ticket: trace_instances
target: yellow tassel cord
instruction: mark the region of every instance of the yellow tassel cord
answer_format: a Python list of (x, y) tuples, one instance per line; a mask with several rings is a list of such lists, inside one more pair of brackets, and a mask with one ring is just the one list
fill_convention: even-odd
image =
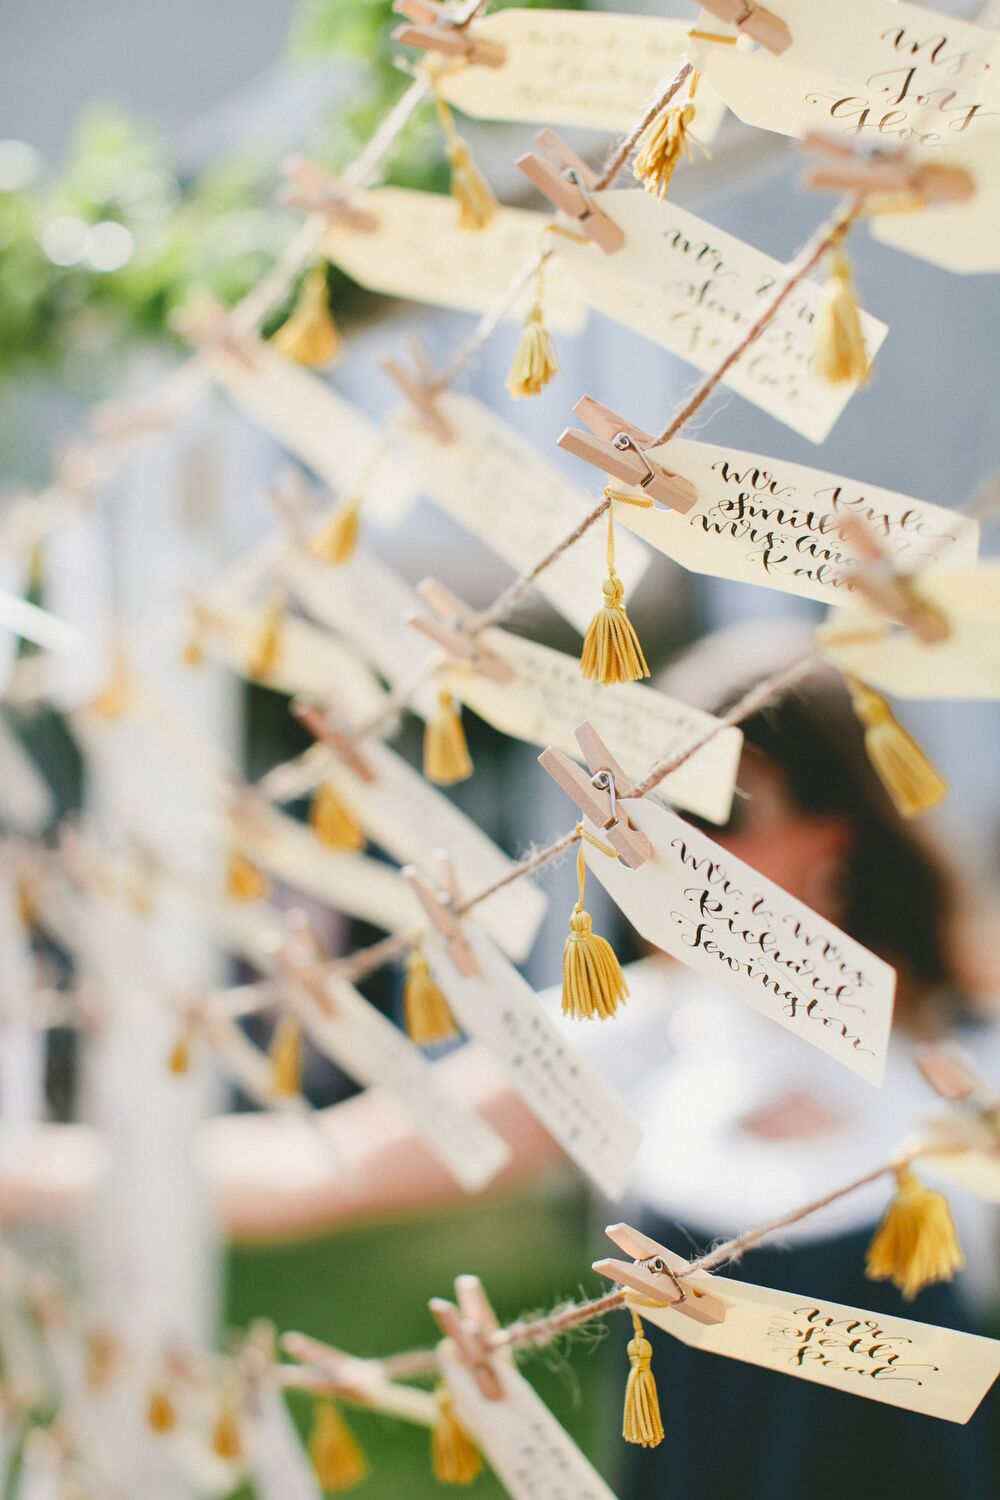
[(182, 650), (182, 660), (184, 665), (193, 668), (202, 665), (205, 655), (204, 643), (206, 622), (203, 612), (196, 608), (192, 608), (187, 632)]
[(891, 1280), (909, 1302), (927, 1285), (950, 1280), (965, 1263), (946, 1199), (943, 1195), (923, 1185), (908, 1166), (897, 1168), (897, 1193), (885, 1214), (867, 1251), (866, 1274), (872, 1280)]
[(326, 273), (324, 267), (318, 266), (308, 272), (303, 281), (295, 306), (287, 320), (273, 336), (271, 342), (286, 357), (310, 368), (320, 368), (329, 364), (335, 359), (342, 345), (342, 339), (330, 309)]
[(267, 678), (274, 672), (281, 655), (285, 610), (285, 598), (280, 594), (270, 601), (264, 614), (247, 666), (248, 675), (255, 679), (262, 680)]
[(241, 902), (252, 902), (264, 899), (270, 887), (266, 877), (259, 868), (244, 856), (234, 850), (229, 855), (226, 877), (226, 893), (229, 899)]
[(442, 1484), (467, 1485), (473, 1482), (482, 1470), (483, 1466), (479, 1452), (458, 1420), (450, 1393), (445, 1385), (441, 1383), (435, 1393), (438, 1411), (437, 1419), (431, 1433), (432, 1470), (435, 1479)]
[(873, 767), (901, 816), (910, 819), (930, 811), (944, 799), (948, 791), (948, 784), (913, 738), (897, 721), (887, 701), (881, 694), (854, 678), (847, 677), (853, 709), (864, 726), (865, 747)]
[(435, 103), (444, 134), (446, 150), (451, 170), (451, 192), (459, 207), (459, 226), (462, 230), (477, 231), (488, 227), (496, 214), (498, 203), (491, 189), (475, 165), (470, 148), (455, 128), (450, 108), (436, 92)]
[(406, 960), (403, 993), (404, 1022), (407, 1034), (415, 1045), (427, 1045), (448, 1041), (459, 1034), (446, 998), (432, 977), (424, 952), (418, 944), (410, 952)]
[(321, 1401), (315, 1407), (314, 1422), (309, 1441), (309, 1449), (313, 1465), (320, 1484), (325, 1491), (335, 1493), (352, 1488), (366, 1478), (369, 1471), (368, 1464), (362, 1451), (336, 1406), (330, 1401)]
[(443, 689), (439, 694), (437, 713), (427, 722), (424, 738), (423, 761), (424, 776), (437, 785), (450, 785), (468, 779), (473, 773), (473, 766), (461, 720), (460, 712), (451, 694)]
[(189, 1074), (191, 1067), (191, 1041), (189, 1028), (185, 1025), (177, 1035), (168, 1055), (168, 1071), (175, 1076), (183, 1076)]
[(655, 1381), (651, 1370), (652, 1346), (645, 1337), (643, 1326), (637, 1314), (632, 1311), (634, 1334), (627, 1347), (627, 1351), (631, 1367), (627, 1381), (622, 1431), (625, 1442), (646, 1448), (655, 1447), (663, 1440), (664, 1434)]
[(817, 319), (814, 367), (817, 374), (831, 384), (867, 380), (870, 368), (862, 332), (859, 312), (854, 294), (853, 276), (849, 262), (840, 250), (835, 250), (832, 255), (823, 301)]
[(364, 832), (350, 808), (335, 788), (328, 782), (324, 782), (317, 789), (312, 801), (309, 818), (311, 827), (322, 844), (331, 849), (348, 852), (357, 852), (364, 848), (366, 841)]
[(279, 1020), (272, 1037), (269, 1049), (269, 1055), (272, 1067), (271, 1092), (276, 1097), (288, 1098), (298, 1095), (301, 1089), (303, 1041), (300, 1023), (292, 1016), (286, 1015)]
[(542, 304), (543, 294), (543, 272), (540, 266), (536, 280), (534, 299), (527, 315), (506, 385), (509, 394), (514, 400), (537, 396), (558, 373), (560, 369), (550, 334), (544, 325)]
[(356, 548), (360, 530), (360, 516), (361, 496), (354, 496), (347, 501), (309, 543), (309, 551), (323, 562), (335, 566), (340, 566), (350, 560)]
[(687, 100), (680, 104), (670, 104), (663, 108), (648, 125), (640, 138), (633, 164), (634, 177), (652, 194), (660, 200), (665, 197), (675, 169), (682, 155), (690, 162), (694, 159), (690, 144), (695, 144), (707, 159), (711, 159), (711, 152), (689, 131), (696, 114), (694, 98), (700, 75), (693, 73)]
[(210, 1445), (212, 1452), (218, 1457), (228, 1462), (235, 1462), (242, 1456), (243, 1448), (238, 1419), (234, 1403), (231, 1398), (224, 1398), (221, 1404), (211, 1432)]
[(579, 895), (570, 917), (570, 931), (566, 941), (563, 957), (562, 1014), (578, 1019), (607, 1019), (615, 1015), (619, 1005), (627, 999), (629, 990), (616, 955), (607, 940), (592, 931), (592, 918), (583, 908), (586, 877), (586, 865), (581, 832), (581, 839), (577, 860)]
[(131, 681), (123, 646), (119, 640), (114, 646), (109, 674), (103, 687), (91, 703), (91, 708), (103, 718), (112, 719), (120, 717), (128, 708), (131, 691)]
[(613, 510), (609, 508), (607, 557), (608, 576), (603, 585), (604, 605), (595, 615), (586, 633), (581, 660), (581, 671), (584, 678), (607, 684), (634, 681), (651, 675), (635, 631), (628, 617), (623, 600), (623, 585), (614, 568), (614, 529)]
[(168, 1434), (176, 1428), (177, 1418), (174, 1406), (166, 1392), (160, 1387), (151, 1391), (147, 1402), (146, 1415), (147, 1424), (153, 1432), (162, 1435)]

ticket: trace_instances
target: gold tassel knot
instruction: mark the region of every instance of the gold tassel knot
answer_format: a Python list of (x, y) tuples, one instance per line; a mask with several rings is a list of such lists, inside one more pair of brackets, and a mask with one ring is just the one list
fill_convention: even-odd
[(450, 785), (467, 779), (474, 773), (459, 710), (451, 693), (443, 689), (439, 694), (437, 711), (427, 723), (424, 736), (423, 767), (425, 776), (437, 785)]
[(829, 383), (863, 382), (868, 378), (870, 367), (862, 331), (859, 310), (855, 299), (853, 277), (849, 262), (840, 250), (835, 250), (832, 256), (823, 300), (817, 319), (814, 365), (817, 374)]
[(630, 1369), (626, 1389), (622, 1433), (626, 1442), (646, 1448), (659, 1446), (664, 1434), (655, 1380), (651, 1370), (652, 1346), (645, 1337), (643, 1326), (637, 1314), (632, 1312), (634, 1335), (627, 1347)]
[(939, 804), (948, 793), (948, 784), (918, 744), (896, 719), (889, 704), (881, 694), (855, 678), (846, 677), (853, 708), (864, 727), (865, 748), (874, 769), (901, 816), (911, 819), (929, 811)]
[(711, 159), (711, 153), (689, 129), (697, 111), (692, 97), (682, 104), (667, 106), (654, 117), (641, 136), (633, 164), (633, 174), (647, 191), (662, 200), (666, 194), (675, 169), (682, 155), (690, 162), (694, 159), (691, 145), (695, 144), (707, 159)]
[(604, 605), (595, 614), (585, 636), (581, 660), (581, 671), (584, 678), (607, 684), (635, 681), (651, 675), (635, 630), (628, 616), (624, 603), (624, 587), (614, 568), (614, 536), (613, 509), (608, 510), (608, 544), (607, 548), (608, 576), (603, 585)]
[(286, 321), (273, 336), (271, 341), (276, 349), (288, 358), (309, 368), (321, 368), (331, 363), (336, 357), (342, 345), (342, 339), (330, 309), (326, 273), (323, 267), (317, 266), (310, 270), (304, 278), (295, 306)]
[(275, 1097), (288, 1098), (298, 1095), (301, 1091), (303, 1042), (301, 1027), (295, 1016), (285, 1015), (280, 1018), (272, 1037), (269, 1053), (272, 1068), (271, 1091)]
[(506, 385), (511, 398), (519, 399), (537, 396), (558, 373), (560, 369), (551, 337), (543, 321), (542, 296), (543, 292), (542, 271), (541, 266), (538, 271), (535, 297), (526, 318)]
[(317, 837), (325, 847), (342, 852), (358, 852), (364, 848), (366, 841), (364, 832), (353, 812), (335, 787), (330, 782), (323, 782), (317, 789), (312, 800), (309, 817), (310, 824)]
[(354, 1487), (367, 1477), (369, 1470), (367, 1461), (356, 1439), (336, 1406), (331, 1401), (322, 1401), (316, 1404), (313, 1426), (308, 1445), (314, 1469), (320, 1484), (327, 1492), (338, 1493)]
[(619, 1004), (623, 1004), (629, 995), (628, 986), (613, 948), (607, 940), (592, 931), (592, 917), (583, 909), (586, 875), (586, 869), (581, 830), (581, 840), (577, 858), (579, 895), (570, 918), (570, 931), (564, 947), (562, 970), (562, 1010), (564, 1015), (578, 1019), (607, 1019), (615, 1015)]
[(897, 1169), (897, 1192), (878, 1227), (867, 1252), (866, 1273), (871, 1280), (890, 1280), (909, 1302), (926, 1286), (952, 1280), (956, 1271), (965, 1264), (947, 1201), (943, 1195), (924, 1186), (907, 1165)]
[(478, 1451), (458, 1419), (450, 1393), (443, 1383), (435, 1392), (438, 1414), (431, 1435), (432, 1471), (438, 1483), (464, 1486), (470, 1484), (482, 1470), (483, 1465)]
[(419, 1046), (439, 1043), (455, 1038), (458, 1031), (446, 998), (433, 978), (424, 952), (418, 943), (410, 952), (406, 960), (403, 993), (404, 1024), (410, 1040)]

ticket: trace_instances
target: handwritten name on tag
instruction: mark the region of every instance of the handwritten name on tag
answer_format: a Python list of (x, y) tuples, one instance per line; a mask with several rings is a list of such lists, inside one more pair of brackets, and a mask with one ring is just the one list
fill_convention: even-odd
[[(662, 203), (643, 191), (628, 189), (595, 193), (595, 201), (626, 234), (626, 245), (612, 257), (599, 254), (592, 245), (560, 240), (557, 254), (567, 262), (590, 305), (704, 370), (713, 370), (734, 347), (784, 283), (789, 267), (669, 201)], [(725, 385), (813, 441), (824, 440), (858, 384), (830, 385), (813, 373), (816, 316), (823, 294), (820, 285), (808, 279), (796, 287), (777, 316), (724, 377)], [(861, 324), (869, 356), (876, 354), (888, 331), (886, 325), (862, 311)]]
[(537, 995), (481, 929), (468, 922), (462, 928), (480, 971), (475, 977), (461, 974), (447, 953), (436, 941), (428, 944), (428, 962), (465, 1034), (483, 1042), (504, 1066), (517, 1093), (585, 1175), (609, 1197), (618, 1197), (627, 1185), (642, 1133), (638, 1124), (596, 1071), (576, 1053), (542, 1009)]
[[(381, 186), (351, 200), (378, 219), (376, 229), (363, 232), (343, 224), (332, 224), (323, 242), (323, 253), (356, 282), (376, 292), (473, 313), (488, 311), (503, 296), (513, 278), (543, 247), (542, 233), (551, 221), (547, 215), (520, 209), (500, 207), (488, 227), (473, 234), (460, 229), (458, 206), (450, 195)], [(569, 333), (580, 332), (587, 314), (577, 288), (566, 278), (554, 274), (545, 281), (545, 317), (552, 328)], [(504, 318), (521, 321), (529, 308), (533, 292), (529, 286), (510, 306)]]
[(892, 1015), (895, 973), (888, 964), (665, 808), (646, 798), (624, 802), (630, 821), (650, 839), (654, 853), (638, 869), (630, 869), (585, 842), (583, 848), (589, 867), (642, 936), (696, 971), (734, 992), (752, 1007), (803, 1038), (876, 1086), (882, 1081)]
[(323, 1492), (280, 1392), (270, 1380), (257, 1380), (250, 1387), (243, 1405), (241, 1427), (246, 1465), (259, 1500), (323, 1500)]
[(325, 482), (338, 495), (349, 497), (362, 483), (366, 507), (371, 517), (387, 527), (401, 522), (417, 497), (406, 466), (387, 447), (375, 465), (373, 456), (383, 443), (378, 425), (321, 379), (278, 353), (266, 343), (255, 344), (248, 362), (218, 349), (206, 357), (210, 374), (247, 416)]
[[(571, 755), (580, 755), (574, 729), (585, 720), (591, 721), (628, 774), (637, 780), (658, 760), (696, 740), (717, 722), (712, 715), (690, 707), (650, 687), (637, 684), (603, 685), (582, 679), (578, 659), (530, 640), (492, 629), (481, 636), (484, 646), (514, 669), (515, 679), (504, 684), (456, 665), (445, 677), (455, 695), (500, 731), (542, 747), (553, 745)], [(723, 729), (660, 785), (664, 796), (691, 812), (720, 824), (728, 820), (743, 737), (739, 729)]]
[(892, 627), (872, 612), (837, 611), (829, 616), (818, 633), (824, 652), (837, 666), (888, 693), (912, 699), (1000, 699), (1000, 563), (989, 560), (975, 569), (930, 574), (919, 579), (919, 595), (942, 611), (949, 623), (951, 635), (941, 641), (926, 645), (910, 632)]
[(640, 1307), (639, 1314), (689, 1345), (882, 1403), (960, 1423), (968, 1421), (1000, 1372), (1000, 1341), (848, 1307), (806, 1296), (716, 1277), (711, 1286), (727, 1304), (724, 1322), (709, 1327), (667, 1309)]
[[(422, 485), (433, 500), (519, 572), (526, 571), (575, 528), (595, 503), (566, 480), (531, 444), (484, 405), (468, 396), (446, 395), (439, 402), (443, 415), (458, 435), (456, 441), (444, 445), (414, 421), (406, 425), (407, 442)], [(582, 634), (589, 626), (606, 572), (606, 526), (594, 525), (540, 576), (536, 589)], [(648, 567), (648, 554), (639, 544), (624, 536), (616, 539), (616, 567), (628, 595)]]
[(641, 509), (628, 505), (616, 505), (616, 520), (692, 571), (773, 588), (782, 592), (842, 604), (850, 598), (858, 553), (843, 534), (844, 523), (860, 518), (877, 537), (898, 569), (909, 573), (943, 561), (949, 568), (976, 561), (980, 528), (973, 521), (931, 503), (804, 466), (723, 447), (686, 440), (676, 440), (651, 451), (668, 470), (692, 481), (698, 495), (694, 507), (685, 515), (662, 508)]
[(518, 1370), (509, 1356), (500, 1353), (491, 1361), (502, 1390), (502, 1397), (492, 1401), (483, 1395), (469, 1371), (456, 1356), (451, 1340), (444, 1340), (438, 1350), (442, 1373), (461, 1422), (481, 1449), (512, 1500), (616, 1500), (612, 1492)]
[[(505, 46), (508, 55), (500, 68), (471, 65), (442, 75), (441, 92), (455, 107), (476, 118), (537, 122), (625, 132), (635, 124), (649, 101), (679, 69), (690, 48), (687, 23), (648, 16), (533, 10), (506, 10), (473, 22), (472, 34)], [(726, 109), (711, 89), (698, 89), (696, 131), (701, 141), (710, 142), (720, 125)]]

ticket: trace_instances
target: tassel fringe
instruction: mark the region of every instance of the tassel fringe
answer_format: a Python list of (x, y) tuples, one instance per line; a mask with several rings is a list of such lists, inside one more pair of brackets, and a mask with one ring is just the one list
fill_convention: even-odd
[(490, 187), (477, 168), (469, 146), (456, 130), (450, 109), (439, 93), (435, 90), (435, 103), (445, 138), (446, 150), (451, 170), (451, 193), (458, 203), (460, 230), (477, 231), (487, 228), (497, 212), (498, 203)]
[(458, 1036), (458, 1030), (446, 998), (432, 977), (425, 955), (419, 945), (411, 950), (406, 961), (403, 994), (404, 1021), (407, 1034), (415, 1046), (430, 1045), (450, 1040)]
[(581, 671), (584, 678), (607, 684), (635, 681), (651, 675), (636, 633), (625, 609), (623, 585), (614, 568), (614, 528), (613, 509), (609, 508), (607, 554), (608, 576), (603, 585), (604, 605), (594, 616), (585, 636), (581, 660)]
[(626, 1389), (622, 1434), (626, 1442), (646, 1448), (655, 1447), (663, 1440), (664, 1434), (655, 1380), (651, 1370), (652, 1346), (645, 1337), (643, 1326), (637, 1314), (632, 1312), (634, 1335), (627, 1347), (630, 1369)]
[(610, 1019), (628, 996), (629, 990), (619, 963), (609, 942), (592, 931), (592, 918), (583, 908), (586, 876), (586, 863), (581, 839), (577, 860), (579, 896), (570, 918), (570, 930), (564, 949), (562, 969), (562, 1013), (576, 1019)]
[(350, 560), (356, 548), (360, 531), (360, 497), (356, 496), (347, 501), (309, 543), (309, 551), (323, 562), (335, 566), (342, 565)]
[[(633, 174), (649, 193), (662, 200), (666, 196), (675, 168), (683, 155), (690, 163), (694, 158), (691, 148), (692, 141), (709, 160), (712, 153), (689, 131), (697, 110), (691, 97), (682, 105), (668, 105), (651, 121), (641, 136), (633, 163)], [(692, 94), (697, 83), (692, 83)]]
[(243, 1448), (239, 1425), (233, 1403), (226, 1399), (221, 1405), (212, 1430), (210, 1444), (212, 1452), (223, 1461), (236, 1462), (242, 1455)]
[(321, 368), (333, 362), (341, 348), (342, 339), (330, 309), (326, 273), (323, 267), (314, 267), (304, 278), (295, 307), (286, 321), (273, 336), (271, 342), (279, 352), (298, 363), (310, 368)]
[(314, 1421), (308, 1445), (315, 1473), (323, 1489), (331, 1493), (338, 1493), (354, 1487), (365, 1479), (369, 1471), (368, 1463), (356, 1439), (336, 1406), (330, 1401), (321, 1401), (315, 1406)]
[(280, 659), (285, 615), (285, 601), (283, 597), (277, 597), (267, 606), (247, 667), (248, 676), (258, 680), (266, 680), (274, 671)]
[(478, 1451), (458, 1419), (450, 1393), (445, 1385), (441, 1383), (435, 1393), (439, 1415), (431, 1433), (432, 1474), (439, 1483), (465, 1486), (473, 1482), (482, 1470), (482, 1461)]
[(301, 1092), (303, 1039), (300, 1023), (293, 1016), (285, 1015), (280, 1018), (272, 1037), (269, 1052), (272, 1067), (271, 1092), (275, 1097), (288, 1098), (297, 1096)]
[(873, 767), (901, 816), (910, 820), (930, 811), (944, 799), (948, 791), (948, 784), (916, 742), (896, 719), (889, 704), (881, 694), (854, 678), (848, 677), (847, 682), (854, 710), (864, 727), (865, 748)]
[(540, 300), (536, 300), (529, 310), (505, 387), (514, 400), (537, 396), (560, 371), (551, 337), (543, 322), (543, 312)]
[(427, 779), (438, 785), (451, 785), (467, 779), (473, 774), (473, 767), (459, 711), (451, 694), (446, 691), (440, 691), (438, 712), (427, 722), (424, 739), (423, 770)]
[(160, 1435), (165, 1435), (176, 1429), (177, 1419), (175, 1408), (166, 1391), (158, 1387), (151, 1391), (147, 1402), (146, 1415), (147, 1424), (151, 1431)]
[(267, 879), (257, 866), (234, 849), (229, 856), (226, 877), (226, 893), (229, 899), (241, 902), (252, 902), (262, 900), (268, 894), (269, 884)]
[(854, 293), (853, 277), (850, 265), (843, 253), (837, 250), (832, 257), (823, 303), (818, 314), (816, 334), (817, 342), (814, 365), (817, 374), (829, 383), (862, 382), (868, 379), (870, 367), (862, 332), (859, 312)]
[(318, 788), (313, 798), (310, 810), (310, 824), (317, 837), (325, 847), (338, 851), (357, 852), (364, 848), (366, 841), (364, 832), (350, 808), (332, 784), (324, 782)]
[(897, 1193), (887, 1210), (868, 1249), (865, 1274), (872, 1280), (890, 1280), (909, 1302), (926, 1286), (952, 1280), (955, 1272), (965, 1264), (947, 1202), (943, 1195), (924, 1186), (908, 1166), (897, 1170)]

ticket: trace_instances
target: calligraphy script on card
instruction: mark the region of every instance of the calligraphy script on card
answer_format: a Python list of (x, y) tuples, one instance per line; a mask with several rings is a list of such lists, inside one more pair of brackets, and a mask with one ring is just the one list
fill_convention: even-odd
[[(602, 256), (592, 245), (560, 240), (557, 253), (571, 268), (591, 306), (708, 372), (735, 346), (785, 282), (789, 267), (667, 200), (664, 204), (641, 190), (626, 189), (595, 193), (595, 201), (626, 234), (626, 245), (613, 256)], [(824, 440), (858, 383), (827, 384), (813, 372), (816, 314), (823, 295), (820, 285), (807, 279), (797, 286), (777, 316), (724, 377), (725, 385), (812, 441)], [(874, 356), (888, 332), (886, 325), (862, 311), (861, 326), (869, 356)]]
[(242, 1407), (240, 1427), (247, 1468), (259, 1500), (323, 1500), (323, 1493), (281, 1393), (270, 1379), (257, 1379), (250, 1384)]
[(502, 1389), (500, 1399), (486, 1399), (469, 1370), (460, 1362), (450, 1340), (444, 1340), (438, 1347), (441, 1370), (461, 1421), (484, 1454), (512, 1500), (616, 1500), (611, 1491), (518, 1370), (509, 1356), (499, 1352), (491, 1363)]
[(480, 972), (473, 976), (462, 975), (445, 950), (435, 940), (428, 944), (427, 957), (433, 972), (463, 1030), (490, 1049), (507, 1072), (515, 1090), (571, 1159), (608, 1197), (619, 1197), (627, 1183), (643, 1132), (632, 1116), (595, 1070), (566, 1041), (564, 1035), (545, 1014), (534, 991), (486, 935), (472, 923), (464, 923), (462, 929)]
[[(441, 76), (443, 96), (467, 115), (492, 120), (514, 120), (614, 131), (628, 131), (647, 103), (679, 69), (690, 47), (687, 23), (649, 16), (512, 9), (473, 22), (472, 34), (502, 45), (508, 53), (502, 67), (468, 65)], [(713, 138), (726, 110), (712, 90), (702, 88), (697, 96), (697, 135), (707, 143)]]
[[(653, 688), (635, 683), (604, 685), (582, 679), (578, 659), (531, 640), (495, 630), (482, 633), (483, 645), (514, 669), (514, 679), (504, 684), (456, 665), (446, 678), (455, 695), (500, 731), (541, 747), (552, 745), (575, 757), (580, 753), (574, 730), (584, 721), (591, 721), (629, 775), (637, 780), (653, 763), (696, 740), (718, 722), (712, 715), (682, 703)], [(664, 797), (697, 815), (721, 824), (728, 819), (743, 739), (740, 729), (723, 729), (660, 785)]]
[(348, 497), (362, 481), (368, 514), (382, 525), (393, 526), (403, 519), (417, 497), (406, 467), (389, 451), (373, 466), (372, 457), (381, 438), (378, 426), (319, 377), (284, 357), (265, 343), (255, 344), (247, 362), (218, 349), (205, 356), (210, 374), (247, 416), (324, 481), (336, 494)]
[(693, 441), (677, 440), (650, 452), (667, 470), (691, 481), (698, 495), (694, 507), (685, 515), (662, 508), (641, 509), (627, 505), (616, 506), (616, 520), (692, 571), (764, 586), (820, 601), (843, 603), (850, 600), (858, 554), (843, 534), (844, 524), (860, 518), (881, 543), (897, 570), (910, 573), (943, 562), (948, 568), (974, 562), (978, 553), (978, 524), (934, 504), (785, 461)]
[[(439, 400), (440, 409), (457, 436), (453, 443), (441, 443), (414, 419), (407, 422), (406, 436), (420, 482), (434, 501), (518, 571), (527, 570), (576, 527), (594, 503), (567, 481), (530, 443), (481, 403), (468, 396), (446, 395)], [(606, 526), (594, 525), (541, 575), (535, 587), (559, 613), (582, 633), (588, 629), (606, 572)], [(616, 565), (628, 597), (649, 564), (646, 550), (630, 537), (616, 539)]]
[[(344, 224), (332, 224), (323, 242), (323, 253), (360, 285), (381, 293), (468, 312), (484, 312), (497, 304), (513, 278), (543, 246), (542, 233), (551, 220), (545, 215), (523, 209), (499, 208), (488, 227), (472, 234), (460, 228), (458, 205), (450, 195), (383, 186), (352, 198), (352, 203), (373, 215), (379, 222), (374, 230), (361, 231)], [(553, 329), (573, 334), (581, 330), (587, 313), (575, 287), (564, 277), (553, 274), (545, 279), (545, 317)], [(529, 286), (507, 309), (505, 319), (522, 320), (534, 294)]]
[(875, 1085), (881, 1085), (891, 1022), (895, 974), (888, 964), (668, 810), (645, 798), (622, 803), (632, 823), (650, 838), (654, 854), (639, 867), (631, 870), (586, 842), (583, 846), (588, 865), (629, 920), (647, 940), (726, 989)]
[(870, 611), (832, 611), (818, 633), (825, 654), (841, 669), (890, 694), (913, 699), (971, 699), (994, 700), (1000, 698), (1000, 564), (989, 559), (974, 569), (929, 574), (919, 580), (919, 595), (944, 614), (951, 633), (941, 641), (925, 644), (909, 631), (895, 628)]
[(668, 1309), (640, 1307), (640, 1314), (686, 1344), (875, 1401), (959, 1423), (968, 1421), (1000, 1372), (1000, 1342), (994, 1340), (732, 1280), (716, 1277), (712, 1285), (726, 1303), (725, 1321), (709, 1327)]

